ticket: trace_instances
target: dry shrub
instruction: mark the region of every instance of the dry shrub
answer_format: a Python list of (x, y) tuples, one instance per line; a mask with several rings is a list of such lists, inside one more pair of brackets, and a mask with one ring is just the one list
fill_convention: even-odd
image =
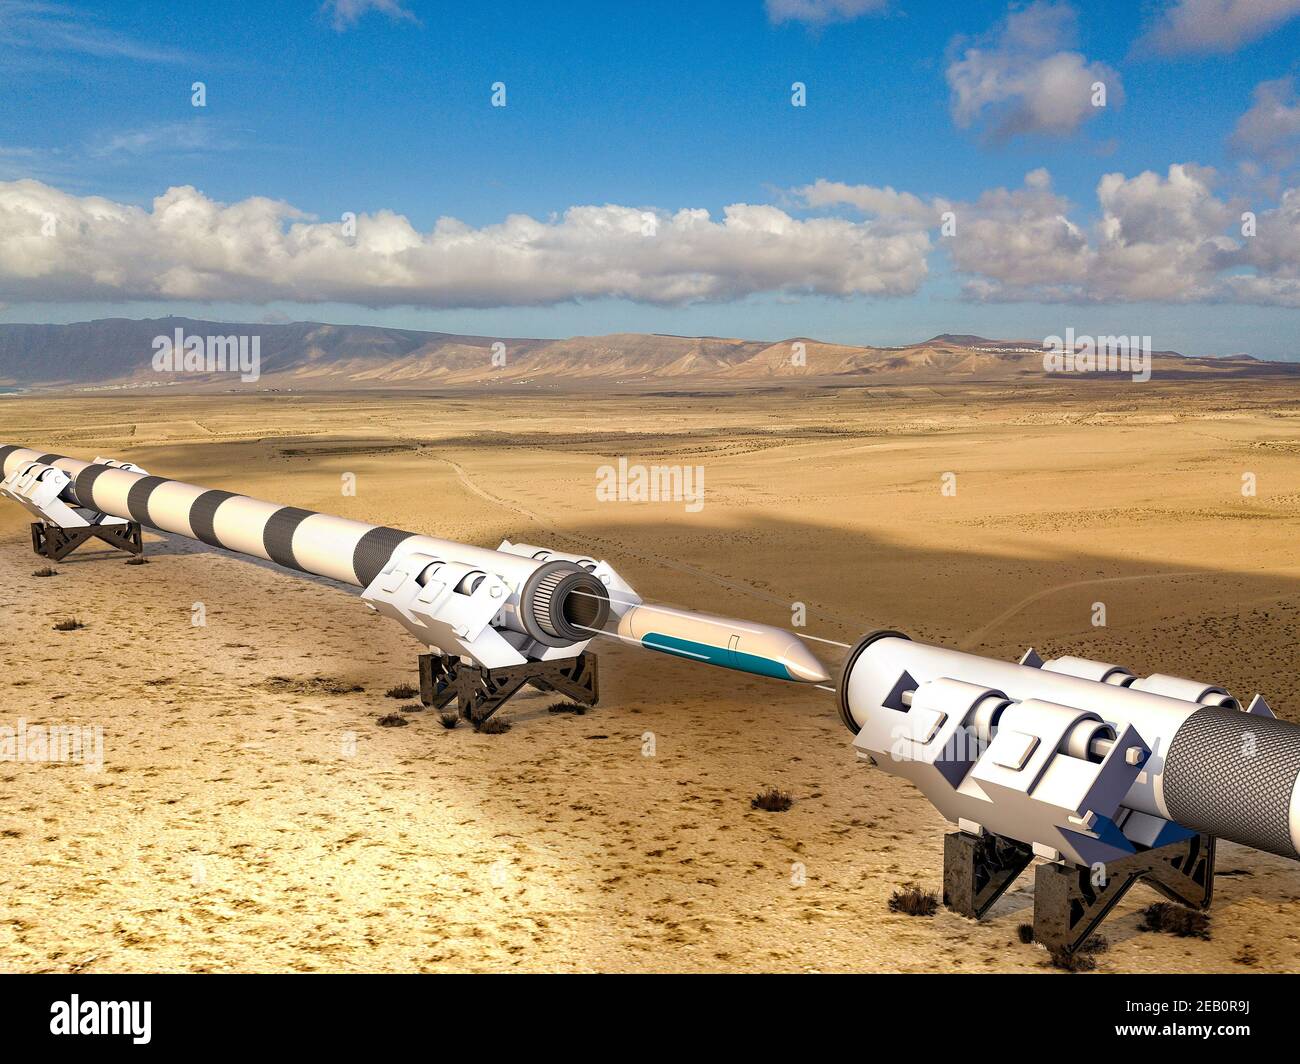
[(906, 915), (927, 917), (932, 916), (938, 911), (939, 899), (935, 892), (925, 890), (915, 883), (909, 883), (893, 893), (890, 898), (888, 904), (890, 911)]
[(1209, 914), (1167, 902), (1157, 902), (1143, 910), (1139, 930), (1143, 931), (1168, 933), (1180, 937), (1194, 937), (1209, 940)]
[(789, 810), (793, 804), (793, 798), (789, 793), (774, 787), (768, 787), (755, 796), (751, 801), (751, 808), (771, 812), (783, 812)]
[(413, 699), (419, 695), (419, 691), (408, 684), (403, 684), (391, 688), (386, 691), (386, 697), (395, 699), (406, 700)]

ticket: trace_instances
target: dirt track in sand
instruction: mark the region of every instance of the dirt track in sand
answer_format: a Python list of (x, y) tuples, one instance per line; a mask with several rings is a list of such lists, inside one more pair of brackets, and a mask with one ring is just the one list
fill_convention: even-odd
[[(379, 728), (376, 719), (403, 704), (383, 692), (413, 679), (416, 645), (345, 591), (178, 540), (150, 540), (148, 565), (130, 567), (108, 552), (79, 553), (39, 580), (21, 510), (0, 507), (0, 645), (4, 647), (3, 722), (83, 723), (103, 730), (105, 767), (0, 763), (0, 967), (6, 970), (1039, 970), (1044, 954), (1015, 938), (1031, 902), (1030, 876), (979, 925), (944, 912), (925, 920), (888, 913), (888, 894), (908, 880), (938, 890), (944, 823), (908, 785), (855, 763), (830, 695), (662, 659), (614, 643), (601, 648), (602, 704), (584, 716), (548, 714), (549, 696), (523, 696), (508, 707), (513, 730), (498, 736), (444, 730), (430, 713), (408, 713), (409, 727)], [(881, 626), (1009, 657), (1034, 646), (1222, 682), (1241, 695), (1263, 690), (1281, 714), (1300, 719), (1300, 569), (1300, 401), (1276, 386), (956, 388), (883, 395), (873, 389), (681, 397), (403, 396), (6, 399), (0, 406), (0, 439), (86, 457), (108, 453), (176, 478), (470, 542), (584, 543), (613, 562), (642, 593), (661, 601), (789, 625), (791, 603), (806, 603), (810, 634), (842, 642)], [(1137, 910), (1156, 897), (1139, 887), (1108, 924), (1107, 971), (1300, 970), (1300, 865), (1225, 845), (1210, 941), (1139, 933)], [(703, 465), (706, 506), (597, 504), (595, 468), (624, 454), (633, 462)], [(752, 811), (748, 799), (769, 783), (794, 793), (789, 813)], [(1256, 473), (1259, 495), (1242, 498), (1241, 473)], [(59, 634), (53, 622), (72, 614), (87, 627)], [(340, 494), (342, 473), (357, 474), (357, 497)], [(1105, 602), (1108, 627), (1091, 627), (1094, 602)], [(957, 474), (956, 497), (940, 493), (944, 472)], [(194, 603), (205, 604), (207, 627), (190, 624)]]

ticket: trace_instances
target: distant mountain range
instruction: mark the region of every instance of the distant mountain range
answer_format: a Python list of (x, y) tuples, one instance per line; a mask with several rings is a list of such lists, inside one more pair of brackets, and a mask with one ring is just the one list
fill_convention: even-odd
[[(1042, 340), (996, 340), (970, 335), (945, 334), (902, 348), (849, 346), (796, 337), (773, 342), (654, 334), (624, 334), (556, 340), (469, 336), (378, 327), (313, 323), (235, 324), (172, 317), (146, 320), (108, 319), (72, 324), (0, 325), (0, 386), (34, 388), (250, 387), (230, 372), (159, 372), (155, 367), (158, 337), (235, 337), (258, 338), (260, 376), (253, 388), (307, 390), (504, 385), (533, 386), (591, 383), (634, 385), (681, 383), (755, 384), (790, 383), (796, 378), (880, 378), (881, 382), (999, 381), (1044, 378)], [(1154, 375), (1184, 377), (1300, 376), (1300, 363), (1262, 362), (1245, 355), (1219, 359), (1191, 358), (1166, 350), (1153, 355)]]

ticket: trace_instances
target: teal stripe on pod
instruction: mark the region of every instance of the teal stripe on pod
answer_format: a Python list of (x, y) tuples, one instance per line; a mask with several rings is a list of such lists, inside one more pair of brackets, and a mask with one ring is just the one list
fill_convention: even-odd
[(640, 641), (644, 647), (692, 660), (702, 661), (729, 669), (786, 680), (796, 679), (784, 665), (763, 657), (657, 633), (649, 633)]

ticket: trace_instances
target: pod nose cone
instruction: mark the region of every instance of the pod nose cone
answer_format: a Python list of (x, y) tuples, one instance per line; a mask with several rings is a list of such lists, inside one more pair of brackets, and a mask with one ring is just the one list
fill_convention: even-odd
[(810, 683), (826, 683), (831, 678), (822, 663), (816, 658), (802, 641), (795, 638), (786, 649), (782, 657), (782, 662), (794, 680)]

